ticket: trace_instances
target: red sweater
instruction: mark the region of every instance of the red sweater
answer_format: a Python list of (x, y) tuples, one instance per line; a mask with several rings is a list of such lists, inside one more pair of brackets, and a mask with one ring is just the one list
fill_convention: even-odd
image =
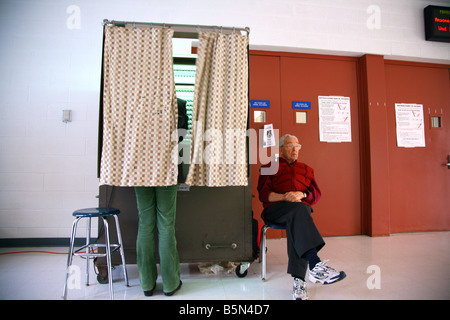
[[(283, 194), (290, 191), (301, 191), (308, 194), (306, 198), (301, 201), (309, 205), (317, 203), (321, 196), (320, 190), (314, 177), (314, 170), (310, 167), (303, 163), (296, 161), (290, 164), (284, 159), (280, 157), (279, 160), (279, 167), (277, 173), (273, 175), (260, 175), (257, 188), (259, 193), (259, 198), (265, 208), (274, 203), (268, 201), (269, 194), (272, 192)], [(264, 167), (270, 167), (271, 163), (261, 166)]]

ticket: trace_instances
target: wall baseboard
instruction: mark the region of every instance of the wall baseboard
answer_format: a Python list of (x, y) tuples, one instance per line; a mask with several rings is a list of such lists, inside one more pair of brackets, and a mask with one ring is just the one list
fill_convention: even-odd
[[(0, 248), (15, 247), (69, 247), (70, 238), (6, 238), (4, 239), (0, 239)], [(75, 238), (75, 246), (78, 247), (86, 244), (86, 238)], [(91, 242), (94, 243), (98, 240), (95, 238), (91, 238)]]

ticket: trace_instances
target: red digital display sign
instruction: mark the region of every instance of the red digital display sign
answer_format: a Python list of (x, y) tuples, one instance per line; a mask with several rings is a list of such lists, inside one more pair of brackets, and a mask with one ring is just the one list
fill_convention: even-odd
[(424, 9), (425, 27), (425, 39), (431, 41), (450, 42), (450, 7), (434, 6), (429, 5)]

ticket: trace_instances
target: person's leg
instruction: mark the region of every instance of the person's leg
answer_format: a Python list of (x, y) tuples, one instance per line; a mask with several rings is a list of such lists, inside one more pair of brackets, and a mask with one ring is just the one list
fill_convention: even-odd
[(314, 249), (318, 251), (326, 244), (313, 222), (311, 215), (312, 210), (311, 207), (303, 203), (289, 202), (279, 202), (268, 207), (264, 212), (264, 221), (279, 224), (286, 224), (287, 248), (289, 260), (287, 272), (296, 277), (304, 279), (307, 269), (308, 262), (305, 255), (309, 250)]
[(166, 293), (171, 293), (179, 287), (180, 283), (180, 266), (175, 233), (176, 203), (178, 185), (163, 187), (156, 187), (157, 217), (160, 264), (160, 269), (163, 282), (163, 291)]
[(156, 214), (155, 191), (153, 187), (135, 187), (135, 191), (139, 216), (138, 232), (136, 245), (137, 255), (137, 264), (139, 272), (140, 284), (143, 291), (148, 292), (154, 289), (157, 277), (157, 272), (155, 256), (155, 241), (154, 236), (156, 221)]

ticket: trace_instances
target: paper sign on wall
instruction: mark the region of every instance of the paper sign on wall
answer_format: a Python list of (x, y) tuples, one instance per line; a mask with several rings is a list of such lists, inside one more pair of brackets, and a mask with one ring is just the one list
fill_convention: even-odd
[(272, 124), (267, 124), (269, 125), (264, 125), (263, 145), (264, 148), (275, 146), (275, 139), (274, 135), (273, 126)]
[(319, 120), (319, 131), (320, 141), (325, 142), (351, 142), (351, 120), (350, 97), (332, 96), (318, 96)]
[(397, 146), (400, 147), (425, 147), (424, 122), (423, 105), (419, 104), (409, 104), (399, 103), (395, 104), (396, 124)]

